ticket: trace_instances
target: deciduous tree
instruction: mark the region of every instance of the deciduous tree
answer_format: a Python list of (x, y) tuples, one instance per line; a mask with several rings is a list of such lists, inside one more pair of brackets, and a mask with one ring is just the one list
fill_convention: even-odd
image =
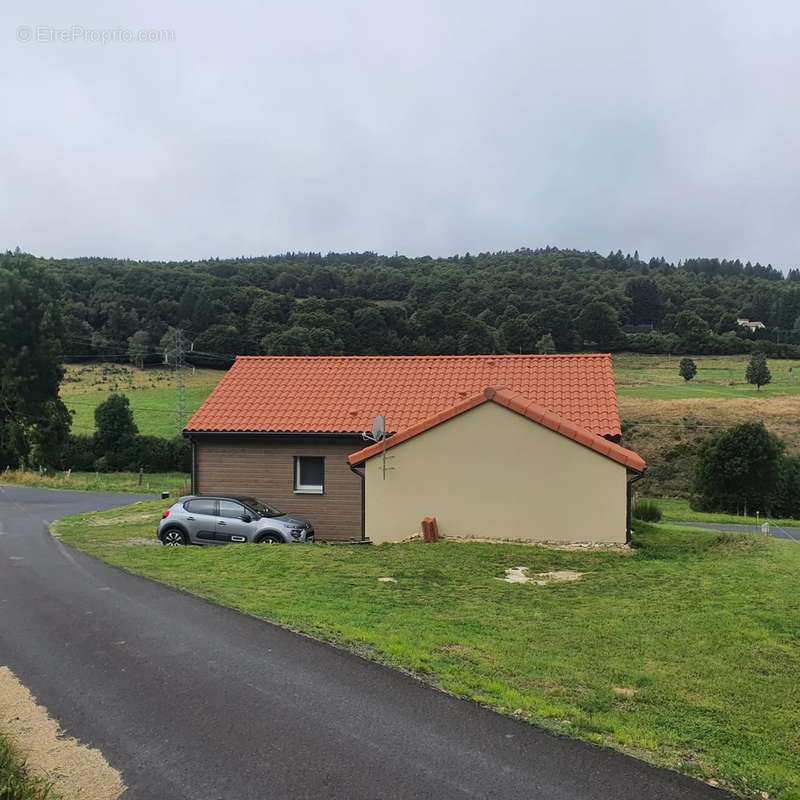
[(686, 357), (688, 358), (682, 358), (679, 365), (679, 372), (682, 378), (687, 382), (691, 381), (697, 373), (697, 367), (693, 359)]
[(754, 352), (751, 357), (746, 372), (746, 379), (748, 383), (755, 385), (759, 391), (762, 385), (770, 384), (771, 378), (771, 373), (768, 367), (766, 357), (763, 352)]

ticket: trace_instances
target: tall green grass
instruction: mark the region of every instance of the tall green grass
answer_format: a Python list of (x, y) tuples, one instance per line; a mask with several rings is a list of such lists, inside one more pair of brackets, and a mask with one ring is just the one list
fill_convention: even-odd
[(49, 782), (43, 778), (32, 774), (28, 768), (26, 763), (8, 737), (0, 734), (0, 800), (59, 800), (53, 791)]

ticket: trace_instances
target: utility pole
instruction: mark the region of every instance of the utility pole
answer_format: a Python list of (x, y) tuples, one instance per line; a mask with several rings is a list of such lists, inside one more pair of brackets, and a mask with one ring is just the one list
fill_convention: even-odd
[(176, 328), (174, 346), (176, 394), (176, 423), (178, 436), (186, 425), (186, 389), (184, 376), (185, 362), (185, 343), (183, 331), (179, 328)]

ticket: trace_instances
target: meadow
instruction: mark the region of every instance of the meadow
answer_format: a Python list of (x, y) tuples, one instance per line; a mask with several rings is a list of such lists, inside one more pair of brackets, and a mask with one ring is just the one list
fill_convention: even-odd
[[(179, 435), (180, 429), (176, 415), (176, 380), (174, 370), (165, 368), (140, 369), (124, 364), (101, 363), (97, 364), (71, 364), (66, 366), (66, 374), (61, 389), (61, 398), (74, 414), (72, 431), (79, 434), (90, 434), (95, 430), (94, 409), (114, 391), (128, 396), (140, 434), (169, 438)], [(225, 373), (218, 370), (187, 368), (184, 373), (186, 389), (186, 408), (189, 416), (202, 404)]]
[(687, 383), (679, 374), (680, 356), (621, 353), (613, 357), (618, 396), (655, 400), (729, 399), (763, 399), (800, 395), (800, 360), (772, 360), (768, 361), (773, 381), (760, 389), (746, 382), (745, 375), (749, 357), (744, 355), (726, 356), (692, 356), (698, 370), (696, 377)]

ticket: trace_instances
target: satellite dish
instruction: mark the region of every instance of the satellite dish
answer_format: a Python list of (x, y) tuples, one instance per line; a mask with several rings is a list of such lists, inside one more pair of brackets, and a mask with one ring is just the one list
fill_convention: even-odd
[(375, 417), (374, 417), (372, 425), (372, 436), (375, 441), (378, 441), (383, 439), (385, 435), (385, 416), (380, 415)]

